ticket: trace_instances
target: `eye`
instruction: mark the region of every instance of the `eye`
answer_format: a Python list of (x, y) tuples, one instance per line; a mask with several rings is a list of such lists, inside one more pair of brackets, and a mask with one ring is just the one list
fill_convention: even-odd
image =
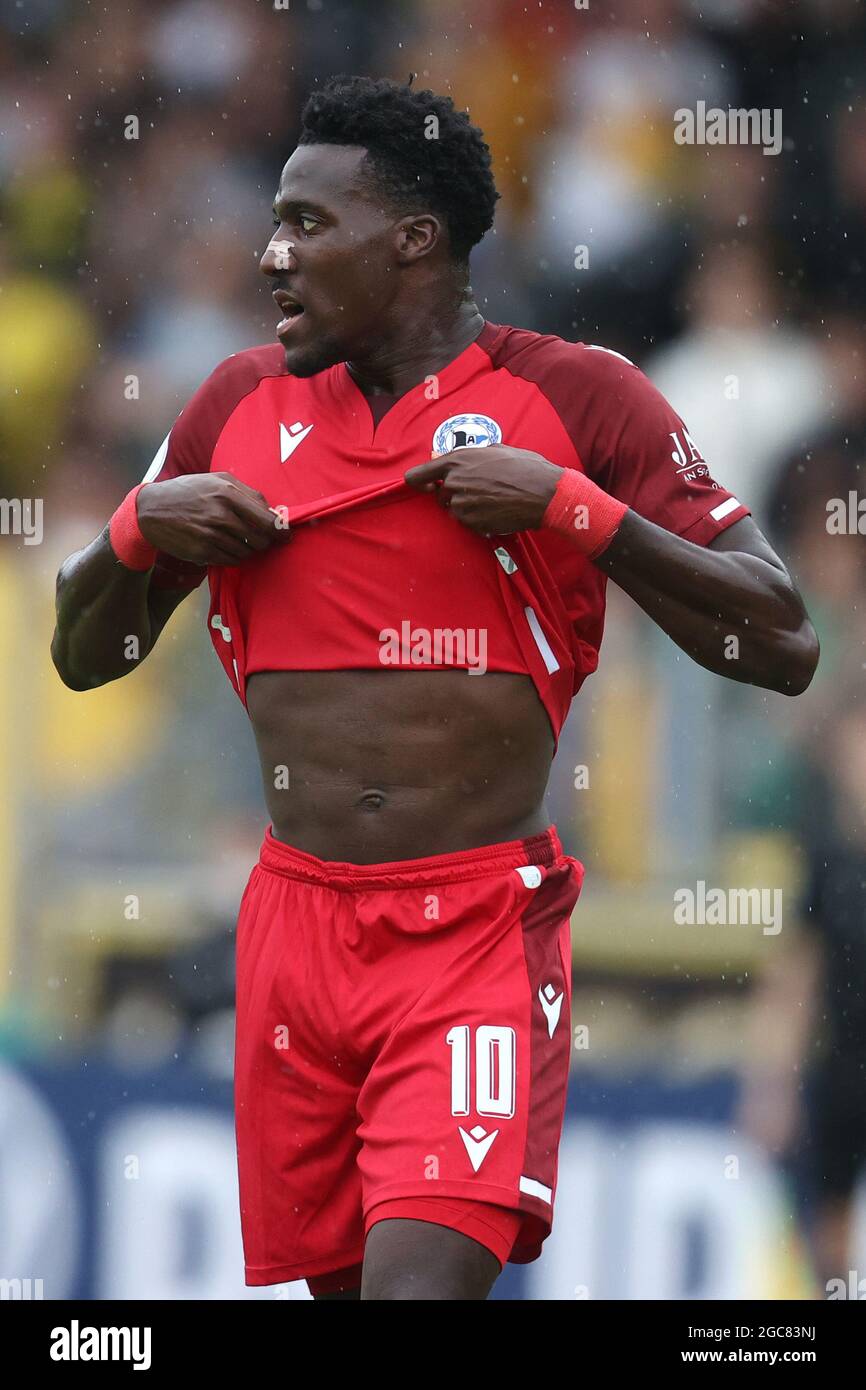
[(309, 235), (317, 227), (318, 223), (316, 219), (306, 214), (299, 214), (298, 223), (302, 231), (305, 235)]

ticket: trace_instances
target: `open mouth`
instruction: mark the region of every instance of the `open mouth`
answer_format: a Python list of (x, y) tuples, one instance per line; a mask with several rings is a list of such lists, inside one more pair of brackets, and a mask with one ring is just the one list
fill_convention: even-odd
[(294, 327), (304, 312), (303, 306), (284, 290), (278, 290), (273, 292), (273, 298), (284, 315), (276, 329), (276, 336), (281, 338)]

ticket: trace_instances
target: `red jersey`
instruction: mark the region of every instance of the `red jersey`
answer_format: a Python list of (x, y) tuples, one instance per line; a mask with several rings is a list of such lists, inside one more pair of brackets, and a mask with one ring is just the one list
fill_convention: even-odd
[[(610, 350), (486, 322), (478, 338), (444, 368), (400, 397), (375, 426), (369, 404), (342, 363), (306, 379), (289, 375), (280, 343), (239, 352), (219, 365), (183, 410), (145, 477), (152, 482), (204, 470), (227, 471), (257, 490), (287, 518), (294, 538), (236, 566), (210, 567), (209, 629), (218, 655), (242, 702), (250, 674), (266, 670), (381, 669), (462, 669), (518, 672), (532, 677), (557, 739), (574, 694), (597, 664), (603, 629), (606, 576), (560, 534), (542, 529), (484, 538), (461, 524), (430, 495), (417, 492), (402, 481), (407, 469), (459, 446), (498, 443), (533, 450), (558, 466), (578, 469), (648, 520), (703, 546), (749, 510), (711, 478), (706, 462), (677, 414), (634, 364)], [(159, 586), (194, 586), (204, 578), (203, 570), (160, 554), (153, 579)]]

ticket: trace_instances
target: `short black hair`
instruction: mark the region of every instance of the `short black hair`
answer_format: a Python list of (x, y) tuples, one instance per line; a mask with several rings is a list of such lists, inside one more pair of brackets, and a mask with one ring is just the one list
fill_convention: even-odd
[(335, 144), (365, 147), (379, 187), (394, 206), (434, 212), (445, 219), (453, 258), (463, 263), (491, 225), (498, 195), (492, 173), (490, 151), (481, 132), (464, 112), (456, 109), (451, 98), (386, 79), (337, 75), (311, 94), (302, 111), (299, 144)]

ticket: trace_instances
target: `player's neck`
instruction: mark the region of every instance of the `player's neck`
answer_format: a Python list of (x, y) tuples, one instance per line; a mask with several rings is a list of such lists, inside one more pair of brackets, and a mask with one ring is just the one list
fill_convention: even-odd
[(360, 390), (367, 396), (384, 395), (401, 396), (424, 380), (440, 371), (458, 356), (478, 337), (484, 324), (483, 317), (471, 299), (465, 299), (450, 317), (443, 314), (440, 305), (428, 315), (417, 312), (401, 316), (401, 321), (391, 334), (384, 328), (380, 340), (367, 356), (346, 362), (347, 369)]

